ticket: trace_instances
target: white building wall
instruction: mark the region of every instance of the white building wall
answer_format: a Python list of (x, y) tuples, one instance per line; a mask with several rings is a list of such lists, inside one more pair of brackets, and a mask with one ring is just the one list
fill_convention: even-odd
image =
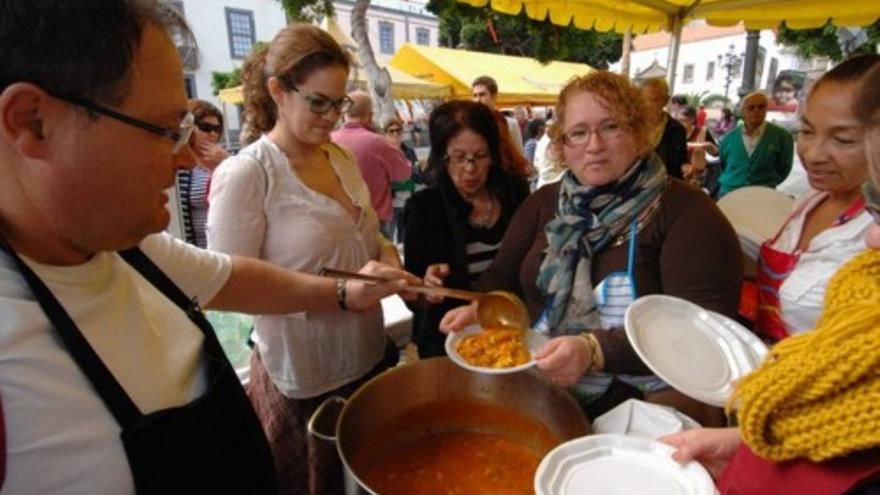
[[(429, 30), (430, 46), (438, 46), (439, 22), (421, 3), (397, 0), (373, 0), (367, 10), (367, 27), (369, 39), (378, 63), (386, 66), (394, 54), (406, 42), (415, 44), (417, 40), (417, 28), (423, 28)], [(349, 34), (351, 31), (351, 12), (354, 2), (346, 0), (336, 0), (334, 4), (338, 25)], [(394, 46), (391, 54), (382, 53), (380, 45), (380, 22), (388, 22), (392, 24), (394, 29)]]
[[(732, 44), (734, 48), (733, 52), (744, 59), (746, 43), (746, 33), (736, 35), (692, 42), (682, 44), (680, 49), (674, 91), (677, 94), (707, 93), (725, 95), (726, 70), (723, 65)], [(773, 31), (766, 30), (761, 32), (759, 43), (763, 53), (763, 65), (756, 70), (761, 77), (755, 82), (758, 89), (768, 90), (771, 63), (773, 59), (777, 59), (777, 72), (787, 69), (796, 69), (798, 64), (797, 57), (787, 51), (784, 47), (777, 45)], [(630, 75), (632, 76), (645, 69), (656, 60), (663, 68), (667, 66), (668, 46), (631, 52)], [(731, 79), (728, 96), (735, 103), (738, 99), (737, 92), (742, 84), (742, 74)], [(684, 82), (685, 70), (686, 65), (693, 65), (694, 73), (692, 82)], [(714, 62), (714, 78), (707, 80), (708, 64)], [(611, 66), (613, 70), (619, 70), (619, 62)]]
[[(183, 0), (184, 14), (195, 35), (201, 55), (201, 63), (198, 69), (190, 74), (194, 75), (196, 93), (196, 97), (210, 102), (222, 109), (222, 102), (212, 94), (212, 72), (228, 72), (242, 65), (244, 59), (233, 59), (231, 55), (226, 17), (226, 8), (251, 11), (253, 15), (256, 41), (270, 42), (275, 34), (287, 24), (285, 15), (280, 3), (276, 0)], [(240, 128), (240, 121), (237, 109), (234, 105), (226, 105), (227, 115), (227, 129), (236, 130)]]

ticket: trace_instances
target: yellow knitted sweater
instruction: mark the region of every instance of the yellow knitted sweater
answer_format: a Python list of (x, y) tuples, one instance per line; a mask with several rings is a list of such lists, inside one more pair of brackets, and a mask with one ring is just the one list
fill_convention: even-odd
[(738, 418), (743, 439), (753, 452), (769, 460), (782, 461), (797, 458), (806, 458), (817, 462), (880, 446), (880, 251), (869, 251), (858, 256), (839, 270), (827, 287), (824, 311), (815, 330), (783, 340), (773, 348), (762, 366), (739, 383), (730, 404), (739, 404)]

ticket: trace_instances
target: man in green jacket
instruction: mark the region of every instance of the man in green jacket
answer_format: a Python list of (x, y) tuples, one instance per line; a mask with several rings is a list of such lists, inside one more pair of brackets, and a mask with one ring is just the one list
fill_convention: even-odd
[(720, 180), (721, 188), (719, 194), (723, 195), (741, 187), (756, 185), (774, 188), (788, 176), (792, 166), (794, 144), (791, 134), (786, 130), (765, 120), (769, 99), (764, 92), (755, 92), (744, 97), (742, 105), (743, 117), (743, 125), (739, 126), (724, 137), (720, 146), (720, 153), (724, 168)]

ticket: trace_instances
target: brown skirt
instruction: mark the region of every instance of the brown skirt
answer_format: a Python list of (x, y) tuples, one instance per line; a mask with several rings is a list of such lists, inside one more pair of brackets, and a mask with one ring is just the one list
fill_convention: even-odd
[(252, 354), (250, 368), (250, 380), (248, 388), (248, 396), (262, 424), (272, 451), (281, 495), (331, 495), (344, 493), (344, 478), (343, 469), (334, 444), (308, 435), (306, 426), (312, 414), (328, 397), (335, 395), (347, 398), (361, 385), (383, 371), (397, 364), (399, 353), (391, 341), (382, 361), (364, 376), (339, 388), (309, 399), (294, 399), (284, 396), (273, 383), (264, 366), (256, 349)]

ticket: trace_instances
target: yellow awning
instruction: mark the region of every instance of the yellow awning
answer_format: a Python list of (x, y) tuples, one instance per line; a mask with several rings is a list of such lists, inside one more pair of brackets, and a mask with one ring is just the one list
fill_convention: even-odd
[(514, 16), (524, 10), (530, 18), (540, 20), (548, 18), (555, 24), (564, 26), (573, 23), (577, 28), (605, 31), (644, 33), (662, 30), (672, 31), (676, 18), (685, 23), (697, 19), (705, 19), (708, 24), (719, 26), (728, 26), (743, 22), (747, 29), (775, 29), (784, 19), (789, 27), (797, 29), (820, 27), (830, 19), (838, 26), (864, 26), (875, 22), (880, 16), (880, 3), (874, 0), (633, 0), (457, 0), (476, 7), (483, 7), (490, 4), (493, 10)]
[(454, 49), (404, 44), (391, 59), (390, 65), (419, 79), (450, 86), (453, 98), (470, 98), (472, 81), (481, 75), (491, 75), (499, 84), (498, 105), (532, 104), (552, 104), (557, 101), (560, 90), (572, 77), (585, 74), (593, 70), (589, 65), (555, 61), (545, 65), (531, 58), (501, 55)]

